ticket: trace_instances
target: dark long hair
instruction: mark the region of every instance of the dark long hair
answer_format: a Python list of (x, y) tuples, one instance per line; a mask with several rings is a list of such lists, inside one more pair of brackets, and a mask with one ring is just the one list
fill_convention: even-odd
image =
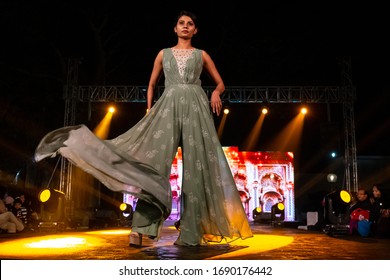
[(381, 195), (380, 201), (382, 202), (384, 207), (387, 208), (389, 208), (390, 206), (390, 199), (389, 194), (387, 189), (385, 189), (384, 185), (379, 183), (375, 183), (377, 184), (373, 184), (372, 187), (374, 187), (374, 186), (380, 191)]

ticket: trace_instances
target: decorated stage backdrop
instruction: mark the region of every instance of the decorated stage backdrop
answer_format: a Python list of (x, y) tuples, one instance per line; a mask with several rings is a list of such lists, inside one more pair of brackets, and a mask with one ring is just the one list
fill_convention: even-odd
[[(270, 213), (273, 205), (279, 202), (283, 202), (285, 206), (285, 221), (295, 221), (294, 190), (294, 179), (293, 154), (289, 152), (256, 152), (238, 151), (237, 147), (231, 146), (223, 148), (238, 189), (245, 210), (247, 214), (248, 219), (252, 220), (252, 212), (256, 207), (260, 207), (264, 213)], [(172, 212), (169, 219), (176, 220), (180, 218), (180, 200), (181, 190), (182, 164), (181, 149), (179, 149), (173, 163), (170, 180), (172, 189)], [(135, 208), (136, 203), (131, 196), (124, 194), (124, 202), (134, 206)]]

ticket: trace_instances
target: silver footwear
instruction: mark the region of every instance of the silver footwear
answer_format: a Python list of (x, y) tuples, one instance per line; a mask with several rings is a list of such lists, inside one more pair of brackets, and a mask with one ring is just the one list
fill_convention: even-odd
[(131, 232), (129, 235), (129, 246), (138, 248), (146, 246), (153, 246), (155, 243), (155, 238), (150, 236), (146, 236), (142, 234), (135, 232)]

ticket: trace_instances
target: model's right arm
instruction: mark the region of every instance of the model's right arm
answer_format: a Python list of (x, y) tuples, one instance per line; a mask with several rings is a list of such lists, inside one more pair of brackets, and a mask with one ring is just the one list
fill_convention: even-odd
[(163, 68), (162, 66), (163, 54), (163, 50), (161, 50), (156, 57), (154, 63), (153, 69), (150, 78), (147, 91), (147, 110), (149, 111), (152, 106), (153, 99), (155, 88), (161, 76)]

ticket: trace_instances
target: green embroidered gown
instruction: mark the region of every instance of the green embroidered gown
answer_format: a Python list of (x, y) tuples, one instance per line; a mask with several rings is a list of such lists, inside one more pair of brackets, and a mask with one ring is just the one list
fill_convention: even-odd
[(163, 50), (163, 65), (165, 80), (165, 90), (161, 96), (147, 114), (134, 126), (122, 135), (110, 140), (102, 140), (97, 137), (84, 125), (60, 128), (47, 134), (41, 141), (35, 152), (36, 161), (55, 156), (59, 153), (70, 161), (102, 182), (105, 186), (114, 191), (129, 193), (139, 198), (133, 218), (132, 231), (159, 237), (163, 222), (170, 215), (172, 200), (169, 178), (172, 163), (180, 143), (182, 150), (183, 167), (182, 198), (179, 237), (174, 244), (181, 245), (201, 245), (211, 241), (219, 242), (223, 240), (229, 241), (239, 238), (251, 237), (252, 233), (225, 155), (218, 138), (212, 117), (208, 98), (201, 86), (200, 76), (202, 71), (202, 53), (201, 49), (177, 50), (168, 48)]

